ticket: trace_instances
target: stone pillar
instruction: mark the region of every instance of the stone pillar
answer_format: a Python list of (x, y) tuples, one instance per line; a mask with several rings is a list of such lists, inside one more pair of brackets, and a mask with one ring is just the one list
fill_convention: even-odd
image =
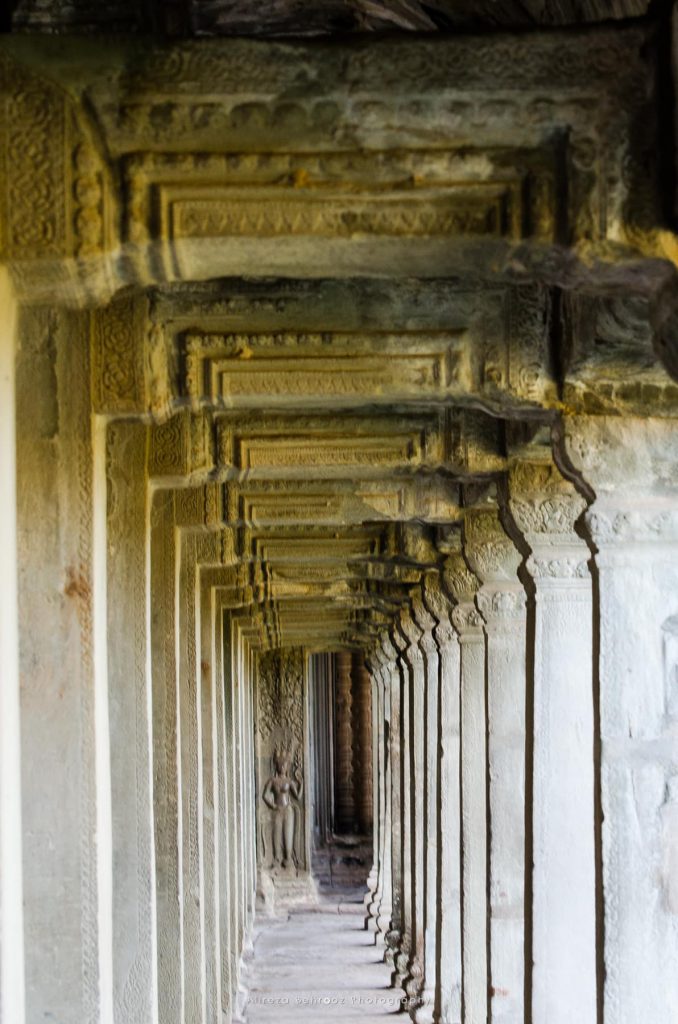
[(383, 860), (384, 802), (385, 782), (383, 766), (384, 755), (384, 685), (382, 660), (378, 651), (370, 655), (371, 667), (371, 684), (372, 696), (371, 703), (372, 735), (374, 739), (372, 754), (372, 788), (375, 795), (372, 834), (373, 858), (372, 867), (367, 880), (367, 891), (364, 901), (367, 912), (365, 923), (365, 929), (377, 931), (376, 919), (382, 894), (383, 878)]
[(361, 833), (367, 835), (373, 830), (373, 807), (374, 763), (372, 741), (372, 721), (373, 715), (372, 682), (362, 653), (354, 652), (352, 659), (352, 684), (353, 764), (354, 803), (358, 828)]
[(439, 652), (440, 724), (440, 772), (439, 783), (440, 799), (439, 822), (440, 831), (438, 872), (439, 958), (438, 998), (436, 1006), (437, 1020), (454, 1024), (461, 1022), (462, 993), (461, 830), (460, 677), (460, 644), (450, 618), (452, 604), (444, 593), (439, 579), (432, 575), (426, 577), (424, 594), (426, 604), (436, 622), (434, 633)]
[[(206, 1017), (205, 964), (205, 908), (204, 875), (202, 862), (204, 845), (203, 828), (202, 722), (198, 684), (200, 673), (198, 649), (199, 615), (195, 533), (177, 529), (180, 559), (177, 582), (178, 634), (177, 658), (178, 674), (181, 799), (182, 885), (183, 911), (182, 922), (184, 983), (183, 988), (185, 1018), (200, 1024)], [(179, 491), (174, 502), (181, 500)]]
[(595, 548), (599, 610), (599, 700), (602, 824), (598, 830), (602, 859), (604, 895), (604, 1024), (628, 1024), (640, 1020), (678, 1020), (678, 924), (678, 757), (675, 738), (678, 730), (678, 426), (677, 421), (592, 417), (567, 421), (567, 447), (572, 460), (596, 493), (585, 519)]
[(410, 756), (407, 762), (407, 770), (410, 777), (408, 818), (411, 858), (409, 875), (405, 874), (405, 882), (411, 884), (411, 951), (405, 988), (408, 998), (408, 1006), (413, 1012), (419, 1004), (424, 978), (425, 871), (425, 806), (426, 739), (425, 726), (425, 696), (426, 678), (423, 654), (419, 644), (422, 632), (413, 618), (411, 610), (401, 612), (399, 626), (407, 642), (402, 656), (409, 672), (410, 684)]
[(335, 754), (336, 825), (339, 832), (352, 832), (355, 825), (355, 806), (352, 767), (353, 736), (352, 727), (352, 697), (351, 674), (352, 658), (350, 652), (341, 651), (336, 654), (335, 707), (335, 719), (336, 731)]
[(221, 977), (222, 950), (221, 952), (219, 861), (222, 823), (219, 812), (218, 742), (217, 735), (217, 679), (215, 673), (215, 611), (213, 590), (204, 585), (199, 569), (198, 592), (200, 604), (200, 644), (199, 657), (200, 665), (199, 688), (202, 743), (201, 747), (203, 839), (206, 1021), (218, 1020), (222, 1008)]
[(452, 612), (452, 620), (458, 633), (460, 645), (461, 729), (462, 900), (463, 1000), (465, 1024), (484, 1024), (487, 1018), (488, 978), (487, 945), (487, 824), (485, 643), (482, 617), (474, 604), (478, 583), (477, 578), (468, 569), (461, 554), (456, 552), (447, 561), (445, 571), (446, 582), (457, 603)]
[(91, 413), (88, 317), (84, 314), (42, 310), (21, 312), (16, 367), (19, 608), (20, 620), (21, 738), (26, 1011), (27, 1021), (54, 1019), (69, 1024), (92, 1020), (105, 1024), (113, 1022), (112, 937), (112, 871), (108, 689), (105, 638), (106, 591), (105, 496), (105, 439)]
[(396, 957), (399, 950), (403, 931), (403, 884), (402, 873), (403, 851), (403, 822), (401, 749), (402, 679), (399, 661), (399, 654), (391, 631), (382, 641), (383, 650), (390, 666), (389, 690), (390, 694), (390, 720), (389, 737), (390, 759), (390, 799), (391, 879), (391, 917), (385, 938), (386, 948), (384, 955), (385, 962), (394, 965), (394, 980), (396, 968)]
[(113, 987), (115, 1022), (158, 1020), (155, 850), (151, 734), (152, 683), (150, 665), (150, 497), (147, 475), (147, 430), (144, 425), (123, 420), (109, 424), (106, 437), (107, 517), (107, 618), (113, 848)]
[(472, 509), (464, 517), (464, 551), (468, 562), (482, 584), (476, 595), (476, 602), (485, 622), (487, 668), (487, 742), (489, 801), (490, 992), (492, 1021), (518, 1024), (524, 1021), (524, 968), (525, 796), (526, 735), (525, 730), (526, 670), (526, 593), (516, 574), (523, 557), (502, 527), (496, 507)]
[(153, 494), (151, 513), (151, 639), (153, 774), (153, 804), (154, 808), (159, 1020), (168, 1024), (182, 1024), (182, 976), (183, 972), (182, 911), (180, 900), (180, 882), (178, 740), (177, 644), (176, 599), (177, 548), (175, 536), (173, 493), (164, 489)]
[(239, 860), (240, 854), (239, 833), (240, 810), (238, 796), (237, 753), (236, 735), (237, 727), (237, 638), (232, 614), (228, 611), (224, 617), (223, 638), (224, 703), (225, 716), (225, 750), (226, 804), (228, 808), (227, 832), (229, 874), (229, 937), (230, 991), (232, 1012), (235, 1013), (240, 968), (239, 959), (243, 931), (241, 906), (239, 896)]
[(0, 306), (2, 313), (0, 324), (0, 493), (4, 496), (0, 508), (0, 549), (3, 553), (3, 570), (0, 582), (0, 663), (2, 667), (2, 682), (0, 689), (0, 842), (0, 1019), (23, 1023), (25, 1013), (22, 856), (19, 656), (17, 573), (17, 519), (15, 361), (17, 309), (9, 274), (5, 268), (0, 268)]
[(391, 641), (398, 654), (397, 660), (398, 674), (398, 704), (400, 715), (398, 735), (399, 739), (398, 777), (399, 815), (398, 851), (394, 855), (394, 947), (394, 968), (392, 983), (394, 987), (402, 987), (407, 979), (412, 947), (412, 893), (413, 889), (411, 763), (412, 754), (411, 731), (412, 714), (411, 707), (412, 690), (409, 665), (404, 654), (409, 644), (396, 625), (392, 630)]
[(214, 629), (213, 638), (213, 668), (215, 684), (215, 692), (217, 803), (217, 814), (215, 822), (215, 832), (218, 838), (217, 864), (218, 868), (218, 922), (221, 952), (220, 967), (221, 1014), (228, 1020), (232, 1009), (232, 990), (233, 986), (231, 952), (233, 940), (231, 926), (231, 903), (232, 897), (230, 875), (231, 854), (229, 833), (232, 826), (230, 822), (231, 801), (230, 784), (229, 741), (227, 737), (226, 697), (226, 687), (230, 685), (230, 673), (226, 673), (225, 660), (226, 641), (224, 626), (225, 617), (221, 597), (217, 588), (211, 587)]
[(419, 997), (420, 1005), (415, 1009), (413, 1017), (420, 1024), (430, 1024), (434, 1019), (435, 1005), (438, 988), (438, 908), (439, 794), (439, 657), (437, 644), (433, 635), (436, 622), (420, 595), (416, 595), (412, 603), (414, 619), (422, 632), (419, 643), (424, 656), (425, 670), (425, 702), (423, 719), (425, 732), (423, 781), (424, 795), (418, 814), (418, 830), (423, 834), (424, 848), (423, 866), (424, 870), (424, 937), (423, 986)]
[(594, 716), (591, 579), (587, 563), (590, 551), (575, 531), (575, 524), (587, 504), (552, 464), (517, 463), (512, 466), (509, 479), (511, 512), (531, 551), (526, 566), (535, 584), (535, 622), (532, 760), (532, 1012), (534, 1024), (570, 1024), (571, 1020), (594, 1021), (597, 1013), (596, 968), (596, 903), (594, 825)]
[(382, 638), (380, 649), (380, 658), (382, 667), (381, 680), (382, 691), (381, 696), (383, 711), (380, 780), (380, 818), (381, 822), (380, 835), (380, 871), (378, 903), (375, 909), (376, 913), (377, 940), (383, 943), (391, 925), (392, 907), (392, 808), (391, 705), (393, 665), (384, 642), (388, 643), (387, 638)]

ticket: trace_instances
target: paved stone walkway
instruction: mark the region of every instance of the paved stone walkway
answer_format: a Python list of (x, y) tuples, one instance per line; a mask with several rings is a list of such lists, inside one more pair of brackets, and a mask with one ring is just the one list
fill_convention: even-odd
[(319, 905), (292, 911), (284, 918), (258, 920), (254, 936), (254, 956), (248, 968), (249, 997), (245, 1017), (247, 1024), (265, 1024), (282, 1021), (313, 1021), (380, 1022), (400, 1009), (400, 993), (390, 988), (390, 968), (381, 961), (371, 933), (364, 930), (363, 891), (330, 890), (321, 895)]

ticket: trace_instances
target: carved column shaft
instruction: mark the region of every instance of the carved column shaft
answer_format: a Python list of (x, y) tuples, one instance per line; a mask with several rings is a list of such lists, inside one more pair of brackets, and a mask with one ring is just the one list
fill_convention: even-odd
[(487, 737), (489, 813), (490, 991), (492, 1021), (516, 1022), (524, 1018), (525, 759), (526, 755), (525, 715), (526, 697), (526, 595), (516, 573), (523, 558), (502, 527), (496, 506), (468, 511), (464, 524), (465, 555), (482, 584), (475, 599), (485, 623), (487, 670)]
[(402, 787), (402, 676), (399, 660), (398, 650), (391, 635), (384, 643), (384, 650), (390, 661), (390, 757), (391, 773), (390, 777), (391, 807), (391, 922), (386, 937), (387, 949), (385, 953), (386, 962), (394, 964), (393, 980), (396, 981), (396, 959), (403, 931), (403, 810)]
[(362, 654), (355, 652), (352, 659), (352, 709), (354, 801), (358, 828), (363, 834), (367, 834), (373, 829), (373, 780), (374, 766), (372, 743), (372, 682)]
[(426, 678), (423, 654), (419, 645), (421, 631), (409, 610), (401, 614), (399, 625), (406, 642), (403, 657), (409, 670), (410, 682), (410, 755), (407, 766), (409, 775), (410, 871), (409, 881), (411, 888), (411, 945), (406, 986), (410, 1009), (415, 1009), (422, 988), (424, 977), (425, 878), (425, 799), (426, 745), (425, 696)]
[(678, 726), (678, 431), (675, 420), (587, 417), (567, 423), (568, 453), (597, 495), (585, 519), (596, 550), (599, 601), (600, 773), (602, 824), (600, 829), (604, 893), (604, 1024), (630, 1024), (634, 1021), (678, 1019), (678, 973), (668, 966), (678, 961), (678, 874), (675, 863), (678, 846), (678, 762), (675, 737)]
[(106, 435), (107, 515), (107, 601), (108, 667), (111, 743), (111, 781), (113, 836), (113, 990), (115, 1013), (152, 1021), (158, 1010), (156, 938), (152, 931), (156, 913), (152, 755), (149, 742), (150, 734), (151, 682), (149, 666), (147, 607), (151, 581), (147, 577), (147, 551), (150, 517), (146, 459), (147, 433), (145, 426), (127, 420), (109, 424)]
[(368, 891), (365, 897), (365, 903), (368, 913), (365, 924), (367, 929), (377, 930), (377, 917), (383, 891), (383, 849), (384, 819), (384, 800), (385, 782), (383, 766), (384, 752), (384, 667), (378, 653), (371, 655), (372, 670), (371, 675), (372, 703), (372, 733), (375, 739), (372, 754), (372, 768), (373, 790), (375, 795), (372, 833), (373, 853), (372, 868), (368, 877)]
[(510, 475), (510, 509), (532, 552), (526, 565), (535, 583), (535, 636), (533, 702), (534, 725), (532, 767), (533, 943), (532, 1008), (534, 1024), (567, 1024), (574, 1019), (595, 1021), (597, 1010), (596, 976), (594, 806), (594, 744), (592, 640), (592, 594), (587, 545), (575, 534), (574, 525), (586, 504), (552, 465), (516, 464)]
[(461, 724), (461, 815), (463, 914), (462, 922), (463, 950), (463, 1001), (466, 1022), (480, 1024), (487, 1018), (488, 965), (487, 960), (487, 833), (486, 754), (485, 647), (482, 618), (473, 601), (479, 582), (468, 569), (461, 554), (455, 554), (446, 563), (445, 580), (457, 603), (452, 612), (452, 620), (459, 636), (460, 650)]
[(336, 821), (338, 831), (352, 831), (355, 824), (355, 806), (352, 764), (353, 738), (352, 719), (352, 693), (351, 670), (352, 660), (350, 652), (341, 651), (336, 656), (337, 670), (335, 688), (336, 701), (335, 708), (336, 739), (335, 748), (335, 769)]
[[(91, 412), (88, 318), (81, 313), (23, 309), (19, 319), (16, 365), (18, 591), (20, 632), (21, 730), (21, 773), (26, 1019), (77, 1021), (113, 1018), (110, 920), (112, 909), (112, 854), (106, 629), (106, 495), (104, 434), (96, 430)], [(42, 404), (38, 413), (35, 407), (36, 386), (40, 387)]]
[(452, 608), (442, 599), (432, 607), (439, 621), (434, 634), (439, 649), (440, 669), (440, 729), (441, 741), (440, 764), (440, 876), (438, 885), (440, 906), (440, 974), (439, 981), (440, 1021), (461, 1022), (462, 988), (461, 835), (461, 817), (460, 682), (461, 678), (460, 643), (449, 617)]
[(439, 799), (439, 654), (433, 631), (437, 623), (421, 596), (417, 595), (412, 602), (415, 621), (422, 631), (419, 642), (424, 658), (425, 679), (424, 700), (424, 756), (423, 785), (424, 797), (419, 815), (419, 826), (424, 838), (423, 864), (424, 874), (424, 897), (423, 906), (424, 928), (423, 984), (420, 998), (422, 1003), (415, 1011), (415, 1020), (421, 1024), (433, 1021), (438, 983), (438, 907)]
[(377, 912), (377, 927), (380, 941), (384, 939), (391, 923), (392, 907), (392, 840), (391, 836), (392, 824), (392, 774), (391, 751), (391, 681), (393, 665), (386, 660), (383, 663), (382, 677), (383, 693), (383, 738), (381, 775), (384, 779), (379, 791), (383, 794), (382, 826), (380, 843), (381, 857), (380, 897)]
[[(398, 858), (400, 862), (398, 871), (400, 902), (398, 946), (395, 950), (393, 983), (397, 986), (404, 984), (408, 974), (412, 944), (412, 928), (413, 920), (412, 897), (413, 860), (412, 853), (412, 828), (413, 824), (411, 759), (412, 755), (411, 728), (412, 721), (411, 700), (412, 685), (410, 667), (405, 655), (408, 642), (397, 627), (392, 632), (392, 643), (398, 651), (400, 724), (399, 732), (400, 746), (399, 770), (400, 828)], [(396, 889), (394, 885), (394, 900)]]

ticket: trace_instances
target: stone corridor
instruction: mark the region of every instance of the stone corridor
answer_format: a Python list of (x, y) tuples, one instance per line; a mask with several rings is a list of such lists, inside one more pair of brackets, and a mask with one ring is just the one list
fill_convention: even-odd
[(264, 920), (255, 926), (253, 957), (247, 968), (248, 1001), (245, 1010), (245, 1024), (277, 1024), (281, 1022), (330, 1021), (375, 1024), (401, 1009), (401, 994), (390, 986), (391, 974), (374, 944), (374, 933), (364, 930), (363, 888), (324, 891), (318, 905), (305, 909), (294, 909), (281, 919)]
[[(676, 1024), (678, 1020), (678, 407), (678, 15), (665, 0), (473, 0), (331, 0), (327, 4), (209, 0), (9, 0), (0, 13), (0, 997), (2, 1024), (229, 1024), (304, 1019), (381, 1020), (399, 1006), (417, 1024)], [(303, 1003), (312, 993), (350, 997), (341, 1007)]]

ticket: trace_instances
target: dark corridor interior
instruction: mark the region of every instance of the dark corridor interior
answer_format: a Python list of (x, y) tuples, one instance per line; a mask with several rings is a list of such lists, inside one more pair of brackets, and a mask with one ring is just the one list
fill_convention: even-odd
[(361, 651), (311, 654), (309, 668), (309, 706), (311, 761), (313, 768), (313, 873), (320, 886), (358, 885), (365, 883), (373, 861), (373, 778), (376, 768), (373, 762), (372, 729), (372, 682)]

